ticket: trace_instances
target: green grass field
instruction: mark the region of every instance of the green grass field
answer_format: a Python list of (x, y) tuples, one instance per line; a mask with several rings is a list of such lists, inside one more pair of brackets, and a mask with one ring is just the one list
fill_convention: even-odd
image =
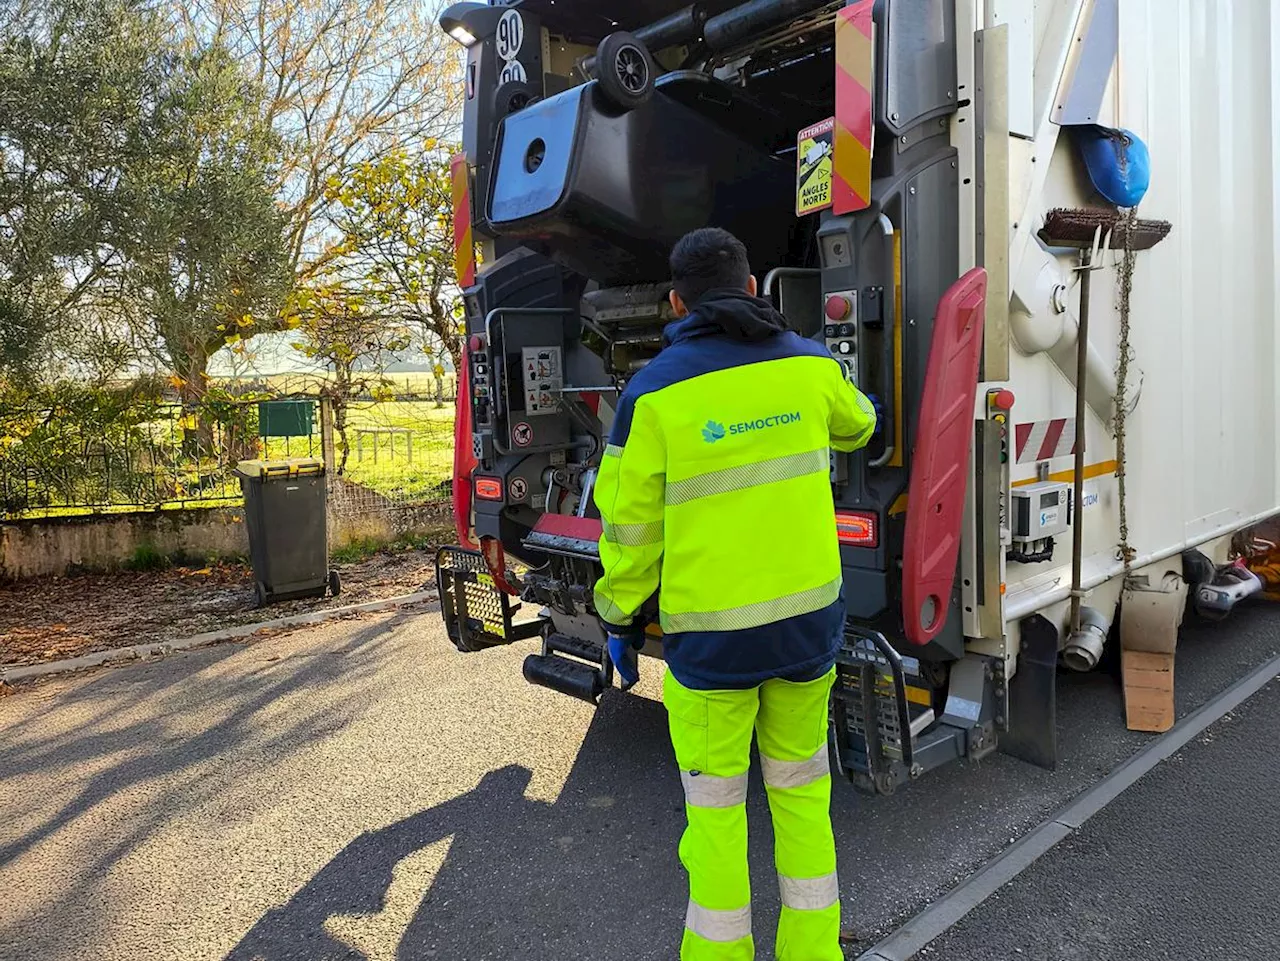
[[(357, 402), (349, 407), (346, 428), (348, 450), (343, 477), (352, 484), (367, 489), (392, 504), (413, 504), (438, 500), (446, 495), (452, 474), (454, 409), (452, 398), (439, 408), (434, 399)], [(243, 498), (234, 467), (224, 456), (184, 460), (160, 470), (155, 486), (160, 501), (147, 498), (145, 502), (129, 503), (130, 497), (119, 492), (96, 491), (92, 500), (66, 497), (9, 516), (45, 517), (235, 505)], [(318, 410), (310, 436), (258, 438), (256, 453), (249, 449), (230, 456), (241, 458), (255, 456), (270, 460), (323, 457)], [(165, 421), (162, 429), (173, 433), (177, 445), (177, 428)], [(338, 463), (342, 462), (341, 438), (336, 437)]]
[[(247, 400), (244, 422), (248, 429), (231, 434), (218, 425), (214, 449), (195, 456), (182, 453), (184, 427), (177, 404), (167, 406), (163, 417), (142, 426), (146, 437), (121, 455), (118, 446), (103, 456), (102, 465), (96, 461), (53, 476), (52, 484), (40, 479), (31, 488), (27, 473), (0, 479), (0, 493), (31, 491), (24, 507), (9, 510), (8, 516), (62, 516), (236, 504), (243, 497), (233, 468), (238, 460), (257, 457), (272, 460), (323, 456), (319, 404), (314, 411), (311, 436), (255, 438), (257, 400)], [(409, 504), (437, 500), (446, 494), (452, 474), (455, 375), (447, 372), (439, 383), (431, 370), (383, 374), (376, 385), (377, 397), (413, 398), (352, 402), (347, 410), (345, 463), (341, 436), (335, 436), (337, 462), (343, 465), (343, 476), (354, 486), (367, 489), (391, 503)], [(296, 373), (268, 376), (251, 387), (283, 399), (317, 397), (333, 383), (326, 375)], [(231, 397), (237, 393), (235, 381), (218, 381)], [(74, 443), (85, 443), (77, 434)]]
[(347, 437), (349, 450), (344, 475), (348, 480), (397, 501), (411, 502), (436, 498), (452, 476), (454, 410), (452, 404), (437, 409), (433, 401), (387, 401), (373, 404), (353, 405), (348, 414)]
[[(428, 400), (434, 400), (436, 393), (436, 382), (433, 372), (405, 372), (381, 375), (381, 388), (397, 395), (412, 395)], [(265, 380), (265, 384), (272, 393), (282, 396), (289, 395), (317, 395), (332, 382), (332, 377), (318, 374), (306, 374), (294, 373), (269, 376)], [(456, 392), (454, 375), (450, 372), (442, 377), (443, 396), (446, 404), (451, 405)]]

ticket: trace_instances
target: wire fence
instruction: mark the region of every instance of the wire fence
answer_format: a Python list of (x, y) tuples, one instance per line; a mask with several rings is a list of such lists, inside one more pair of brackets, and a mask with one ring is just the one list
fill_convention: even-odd
[(223, 403), (197, 414), (178, 403), (145, 404), (97, 416), (95, 412), (45, 409), (7, 410), (0, 414), (0, 511), (5, 518), (18, 518), (234, 505), (242, 496), (235, 468), (242, 460), (308, 458), (324, 459), (330, 477), (331, 509), (339, 515), (350, 516), (442, 503), (451, 490), (453, 408), (432, 397), (401, 395), (384, 398), (361, 398), (339, 410), (315, 396)]
[(449, 405), (443, 405), (434, 399), (403, 395), (393, 398), (356, 400), (344, 412), (335, 410), (332, 476), (336, 479), (330, 488), (332, 513), (341, 517), (394, 514), (408, 508), (440, 505), (448, 500), (452, 487), (454, 409)]

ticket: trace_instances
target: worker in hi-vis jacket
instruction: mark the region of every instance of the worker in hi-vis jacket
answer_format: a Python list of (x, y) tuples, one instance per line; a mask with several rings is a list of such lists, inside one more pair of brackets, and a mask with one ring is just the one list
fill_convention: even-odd
[(609, 633), (609, 652), (624, 688), (636, 684), (644, 627), (636, 612), (657, 592), (666, 664), (664, 699), (685, 794), (688, 824), (679, 849), (691, 886), (680, 958), (690, 961), (754, 958), (745, 812), (750, 745), (755, 732), (775, 831), (775, 855), (782, 905), (776, 947), (779, 961), (841, 961), (839, 889), (830, 814), (831, 777), (827, 749), (828, 704), (843, 627), (842, 575), (829, 474), (830, 450), (851, 451), (864, 446), (877, 430), (876, 405), (845, 378), (843, 367), (822, 345), (794, 334), (771, 304), (758, 297), (745, 246), (728, 232), (710, 227), (685, 236), (671, 252), (672, 305), (678, 318), (665, 329), (663, 351), (631, 379), (620, 399), (593, 495), (604, 525), (600, 546), (603, 575), (594, 588), (595, 606)]

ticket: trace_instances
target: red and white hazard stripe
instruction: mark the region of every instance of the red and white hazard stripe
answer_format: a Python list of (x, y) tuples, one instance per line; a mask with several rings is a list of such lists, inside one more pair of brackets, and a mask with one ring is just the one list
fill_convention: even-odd
[(1072, 455), (1075, 451), (1075, 418), (1064, 418), (1015, 425), (1016, 453), (1016, 464), (1032, 463)]

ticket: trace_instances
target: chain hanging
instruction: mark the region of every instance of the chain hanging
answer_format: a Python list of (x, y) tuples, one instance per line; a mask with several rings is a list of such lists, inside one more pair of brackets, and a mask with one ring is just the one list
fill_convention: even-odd
[(1119, 556), (1123, 563), (1125, 578), (1130, 574), (1134, 553), (1129, 541), (1126, 488), (1126, 450), (1127, 382), (1131, 357), (1130, 336), (1130, 303), (1136, 256), (1133, 241), (1134, 229), (1137, 222), (1137, 209), (1133, 208), (1118, 222), (1117, 227), (1123, 246), (1123, 258), (1118, 276), (1119, 292), (1119, 343), (1116, 376), (1117, 384), (1113, 415), (1113, 429), (1116, 445), (1119, 521)]

